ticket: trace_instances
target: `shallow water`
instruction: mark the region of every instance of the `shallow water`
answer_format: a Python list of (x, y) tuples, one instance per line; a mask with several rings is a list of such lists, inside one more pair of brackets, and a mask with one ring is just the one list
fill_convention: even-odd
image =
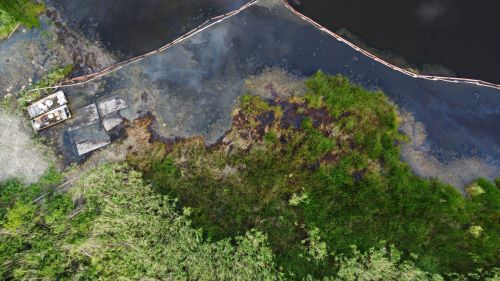
[[(404, 111), (411, 113), (416, 124), (422, 124), (423, 132), (416, 137), (422, 139), (413, 145), (423, 156), (415, 161), (409, 161), (421, 175), (439, 177), (445, 172), (452, 178), (459, 178), (461, 184), (480, 176), (492, 178), (500, 174), (500, 90), (481, 86), (413, 78), (391, 69), (358, 52), (299, 18), (289, 10), (278, 0), (263, 0), (235, 16), (214, 25), (171, 48), (134, 63), (83, 86), (66, 88), (67, 93), (75, 118), (47, 130), (42, 133), (57, 143), (67, 162), (82, 160), (75, 156), (68, 129), (79, 119), (77, 109), (96, 101), (119, 97), (126, 101), (129, 107), (121, 112), (122, 117), (131, 120), (151, 112), (156, 119), (153, 127), (155, 135), (165, 138), (204, 136), (208, 143), (215, 143), (231, 126), (231, 111), (241, 95), (247, 93), (249, 79), (269, 68), (280, 68), (302, 77), (310, 76), (319, 69), (331, 74), (342, 73), (353, 81), (371, 89), (381, 89)], [(9, 41), (0, 42), (0, 47), (7, 56), (16, 52)], [(11, 65), (0, 62), (0, 66), (14, 73)], [(438, 161), (437, 165), (419, 169), (430, 161)], [(450, 166), (470, 171), (467, 175), (454, 168)], [(269, 96), (264, 87), (258, 94)], [(475, 165), (472, 169), (460, 163), (471, 163)], [(267, 77), (265, 84), (276, 79)], [(20, 42), (26, 39), (20, 32)], [(149, 47), (158, 47), (150, 42)]]
[(449, 163), (458, 159), (474, 157), (486, 164), (490, 169), (475, 171), (467, 180), (480, 176), (492, 177), (500, 174), (500, 107), (500, 90), (479, 86), (413, 78), (391, 69), (363, 55), (341, 42), (301, 20), (276, 0), (268, 0), (245, 10), (239, 14), (216, 25), (167, 50), (130, 65), (82, 88), (72, 88), (68, 91), (70, 98), (82, 98), (83, 93), (100, 98), (118, 95), (129, 103), (130, 109), (139, 115), (149, 112), (155, 116), (156, 122), (153, 127), (156, 134), (164, 138), (187, 137), (200, 135), (206, 137), (209, 144), (217, 141), (231, 125), (231, 112), (240, 95), (245, 94), (245, 80), (269, 67), (278, 67), (305, 77), (313, 74), (319, 69), (332, 74), (342, 73), (353, 81), (371, 89), (381, 89), (404, 111), (412, 113), (416, 122), (423, 123), (427, 139), (418, 145), (442, 163)]
[(67, 62), (68, 58), (59, 46), (54, 46), (52, 38), (56, 35), (51, 26), (42, 21), (40, 28), (29, 30), (21, 29), (8, 40), (0, 41), (0, 98), (9, 93), (14, 93), (20, 90), (23, 85), (29, 84), (29, 79), (37, 80), (52, 67), (57, 66), (56, 60)]
[(481, 79), (490, 82), (500, 84), (500, 12), (500, 0), (490, 0), (473, 1), (465, 0), (416, 0), (412, 1), (390, 0), (369, 1), (361, 0), (288, 0), (299, 11), (331, 30), (345, 28), (359, 36), (372, 47), (383, 50), (389, 50), (401, 55), (409, 61), (420, 65), (425, 64), (441, 64), (451, 69), (460, 77)]
[(114, 63), (114, 57), (101, 49), (99, 45), (89, 41), (75, 32), (62, 26), (57, 18), (50, 18), (44, 15), (40, 17), (41, 27), (29, 29), (20, 28), (7, 40), (0, 40), (0, 98), (7, 94), (16, 94), (24, 87), (29, 87), (32, 82), (36, 82), (54, 68), (70, 64), (74, 66), (73, 73), (81, 75), (94, 72), (107, 66)]
[(229, 12), (245, 4), (249, 0), (144, 0), (140, 1), (134, 0), (50, 0), (49, 4), (56, 8), (69, 23), (73, 27), (79, 29), (89, 38), (100, 40), (109, 51), (119, 55), (122, 59), (140, 55), (158, 48), (187, 32), (212, 17)]

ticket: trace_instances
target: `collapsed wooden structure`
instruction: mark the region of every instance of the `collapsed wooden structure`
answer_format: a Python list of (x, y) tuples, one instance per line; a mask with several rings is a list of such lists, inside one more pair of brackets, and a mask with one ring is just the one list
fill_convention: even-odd
[(71, 118), (71, 114), (67, 105), (67, 100), (65, 95), (63, 91), (57, 91), (57, 92), (42, 99), (34, 103), (28, 107), (28, 113), (31, 119), (32, 126), (35, 131), (39, 131)]

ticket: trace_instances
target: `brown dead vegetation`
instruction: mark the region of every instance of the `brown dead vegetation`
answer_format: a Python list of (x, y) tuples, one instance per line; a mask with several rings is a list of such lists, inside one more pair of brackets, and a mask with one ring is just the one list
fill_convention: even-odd
[(148, 170), (152, 162), (159, 161), (164, 158), (168, 151), (169, 146), (159, 141), (153, 139), (150, 127), (153, 121), (153, 117), (149, 116), (143, 118), (137, 119), (130, 123), (126, 128), (126, 138), (125, 142), (127, 153), (127, 161), (141, 170)]

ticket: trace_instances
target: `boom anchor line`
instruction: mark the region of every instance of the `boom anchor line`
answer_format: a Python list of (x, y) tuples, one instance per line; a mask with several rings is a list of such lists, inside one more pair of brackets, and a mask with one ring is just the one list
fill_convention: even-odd
[[(111, 65), (97, 72), (69, 79), (62, 82), (56, 86), (31, 89), (27, 93), (35, 91), (72, 87), (76, 86), (80, 86), (114, 72), (133, 63), (168, 49), (215, 25), (228, 19), (240, 13), (250, 7), (264, 0), (252, 0), (238, 9), (232, 11), (218, 16), (213, 17), (192, 30), (163, 46), (157, 49), (142, 55)], [(394, 70), (414, 78), (436, 81), (442, 81), (450, 83), (456, 83), (469, 84), (487, 87), (500, 90), (500, 84), (496, 84), (476, 79), (461, 78), (438, 76), (422, 75), (403, 69), (388, 62), (357, 46), (334, 32), (328, 29), (306, 16), (297, 11), (285, 0), (280, 0), (288, 10), (303, 20), (309, 23), (317, 29), (333, 37), (337, 40), (347, 45), (356, 51)]]

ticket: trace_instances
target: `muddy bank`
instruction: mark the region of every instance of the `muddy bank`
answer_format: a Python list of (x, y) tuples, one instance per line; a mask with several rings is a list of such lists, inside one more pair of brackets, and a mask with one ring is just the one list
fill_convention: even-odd
[(26, 87), (29, 83), (40, 79), (42, 75), (58, 65), (70, 63), (71, 58), (61, 45), (57, 43), (57, 34), (54, 26), (48, 23), (48, 18), (43, 17), (42, 24), (40, 28), (28, 30), (24, 29), (18, 30), (12, 37), (7, 40), (0, 41), (0, 98), (7, 94), (13, 94), (20, 90), (23, 86)]
[(401, 112), (401, 125), (400, 130), (409, 137), (409, 141), (401, 146), (402, 157), (404, 161), (408, 163), (418, 175), (426, 177), (434, 177), (458, 187), (466, 186), (480, 175), (487, 178), (492, 179), (499, 177), (500, 173), (498, 165), (492, 164), (477, 156), (473, 155), (469, 157), (453, 157), (440, 161), (432, 152), (427, 140), (427, 134), (425, 126), (422, 122), (415, 121), (415, 118), (409, 113)]

